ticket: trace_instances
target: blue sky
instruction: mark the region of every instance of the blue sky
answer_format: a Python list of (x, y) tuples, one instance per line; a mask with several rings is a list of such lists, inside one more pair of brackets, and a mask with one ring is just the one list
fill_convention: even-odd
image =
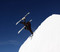
[(34, 20), (30, 23), (32, 24), (31, 27), (32, 25), (32, 30), (35, 31), (38, 26), (49, 16), (53, 14), (60, 14), (60, 1), (56, 0), (52, 1), (54, 0), (50, 1), (52, 0), (47, 1), (49, 0), (32, 0), (34, 1), (30, 0), (25, 0), (15, 1), (11, 0), (13, 1), (9, 0), (11, 1), (4, 0), (6, 1), (0, 1), (0, 52), (10, 52), (8, 51), (13, 52), (17, 52), (18, 51), (20, 47), (27, 38), (27, 37), (31, 35), (29, 31), (25, 30), (22, 31), (19, 35), (17, 34), (18, 30), (22, 28), (24, 26), (21, 24), (16, 25), (18, 26), (15, 25), (17, 21), (21, 19), (27, 12), (30, 12), (30, 14), (28, 15), (26, 20), (29, 21), (30, 19)]

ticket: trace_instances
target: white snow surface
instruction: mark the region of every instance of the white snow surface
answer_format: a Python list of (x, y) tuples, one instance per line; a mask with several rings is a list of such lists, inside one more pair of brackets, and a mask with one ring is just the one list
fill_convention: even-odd
[(41, 24), (36, 30), (33, 35), (32, 40), (29, 36), (27, 39), (22, 45), (19, 50), (18, 52), (60, 52), (60, 15), (56, 14), (52, 14), (54, 15), (49, 16), (46, 20), (41, 23)]

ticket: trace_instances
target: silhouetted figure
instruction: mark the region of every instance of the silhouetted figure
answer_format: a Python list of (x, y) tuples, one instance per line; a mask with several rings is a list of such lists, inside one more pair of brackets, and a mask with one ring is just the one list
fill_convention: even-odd
[(23, 21), (25, 22), (19, 22), (22, 24), (25, 26), (26, 26), (25, 29), (30, 31), (32, 35), (33, 33), (31, 29), (31, 25), (30, 21), (26, 22), (25, 18)]

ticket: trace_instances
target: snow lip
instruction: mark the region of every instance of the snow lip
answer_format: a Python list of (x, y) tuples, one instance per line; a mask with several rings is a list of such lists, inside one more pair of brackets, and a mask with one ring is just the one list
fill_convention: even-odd
[[(60, 16), (59, 14), (53, 14), (51, 15), (47, 18), (39, 25), (38, 28), (35, 30), (34, 34), (31, 40), (31, 37), (28, 37), (27, 40), (21, 45), (21, 47), (20, 47), (19, 52), (20, 52), (20, 49), (22, 50), (22, 52), (24, 51), (22, 49), (24, 49), (27, 48), (28, 49), (28, 47), (30, 47), (31, 44), (33, 46), (32, 44), (35, 42), (36, 43), (37, 42), (38, 44), (40, 43), (41, 44), (40, 42), (38, 43), (38, 41), (36, 41), (37, 40), (40, 39), (39, 41), (43, 42), (41, 40), (43, 40), (44, 41), (43, 39), (43, 36), (45, 36), (45, 35), (43, 35), (43, 33), (45, 33), (45, 32), (43, 32), (44, 30), (46, 31), (45, 28), (46, 28), (46, 26), (49, 28), (47, 29), (49, 32), (50, 30), (48, 30), (49, 29), (50, 29), (49, 26), (46, 25), (46, 24), (52, 25), (51, 24), (49, 24), (49, 20), (52, 20), (53, 21), (52, 19), (54, 19), (55, 17)], [(49, 38), (52, 38), (52, 37), (49, 37), (50, 35), (46, 35), (46, 36), (48, 36), (48, 37), (46, 37), (46, 39), (44, 39), (48, 41), (47, 39), (49, 39), (49, 41), (52, 41)], [(42, 26), (45, 25), (45, 27), (44, 28), (41, 27)], [(55, 25), (54, 22), (56, 22), (54, 21), (52, 24), (54, 24)], [(54, 42), (56, 41), (53, 38)], [(45, 41), (46, 45), (48, 44)], [(40, 33), (37, 33), (37, 32), (40, 32)], [(42, 34), (42, 35), (39, 35), (39, 34)], [(53, 30), (51, 30), (53, 32)], [(52, 46), (54, 46), (51, 44)], [(46, 24), (43, 24), (46, 23)], [(48, 33), (49, 34), (48, 32), (46, 34)], [(55, 34), (55, 33), (52, 33)], [(36, 34), (38, 34), (36, 35)], [(33, 41), (35, 41), (33, 42)], [(26, 46), (26, 45), (28, 45)], [(49, 49), (49, 50), (51, 50)], [(48, 21), (48, 22), (47, 22)], [(53, 27), (53, 26), (52, 27)], [(39, 29), (40, 29), (40, 30)], [(43, 30), (42, 30), (43, 29)], [(39, 31), (38, 31), (39, 30)], [(42, 33), (43, 32), (43, 33)], [(38, 36), (37, 35), (38, 35)], [(56, 36), (56, 35), (55, 35)], [(58, 36), (57, 36), (58, 37)], [(42, 37), (42, 38), (41, 38)], [(49, 37), (49, 38), (48, 37)], [(50, 42), (51, 43), (51, 42)], [(43, 43), (42, 43), (43, 44)], [(45, 46), (45, 45), (44, 45)], [(48, 45), (49, 46), (49, 45)], [(25, 47), (24, 47), (25, 46)], [(24, 47), (24, 48), (23, 47)], [(36, 51), (35, 52), (36, 52)]]

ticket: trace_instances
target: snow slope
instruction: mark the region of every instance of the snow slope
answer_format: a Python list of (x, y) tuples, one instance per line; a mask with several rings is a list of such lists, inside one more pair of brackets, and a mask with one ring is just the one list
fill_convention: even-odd
[(37, 28), (38, 29), (34, 32), (33, 36), (34, 35), (32, 39), (30, 37), (28, 38), (27, 39), (20, 48), (18, 52), (60, 52), (60, 15), (54, 14), (50, 16)]

